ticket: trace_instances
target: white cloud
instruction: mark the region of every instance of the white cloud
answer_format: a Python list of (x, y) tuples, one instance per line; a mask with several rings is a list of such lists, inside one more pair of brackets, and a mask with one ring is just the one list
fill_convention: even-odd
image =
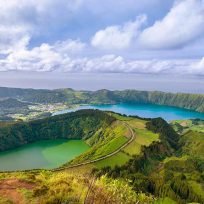
[(78, 40), (74, 41), (69, 39), (69, 40), (58, 42), (52, 45), (47, 44), (43, 44), (30, 50), (25, 47), (21, 49), (14, 51), (8, 55), (5, 59), (0, 59), (0, 71), (18, 70), (35, 71), (53, 71), (57, 69), (62, 69), (62, 66), (66, 66), (66, 64), (70, 62), (68, 62), (69, 56), (71, 56), (75, 53), (83, 50), (85, 46), (86, 45)]
[(11, 53), (5, 58), (0, 60), (0, 71), (18, 70), (19, 71), (30, 71), (53, 72), (75, 72), (79, 73), (81, 72), (114, 73), (137, 73), (158, 74), (162, 73), (175, 74), (197, 74), (204, 75), (204, 58), (201, 60), (161, 60), (157, 59), (153, 60), (128, 60), (121, 56), (113, 55), (106, 55), (98, 57), (91, 58), (85, 57), (77, 57), (73, 53), (81, 51), (84, 49), (85, 45), (78, 40), (75, 41), (71, 40), (67, 40), (62, 42), (58, 42), (52, 45), (46, 44), (42, 44), (41, 46), (30, 49), (24, 48), (15, 51)]
[(27, 46), (29, 42), (30, 38), (30, 37), (25, 27), (17, 26), (9, 26), (9, 30), (7, 26), (4, 26), (0, 25), (0, 54), (7, 54), (12, 52), (12, 51), (21, 49)]
[[(139, 42), (149, 48), (160, 49), (174, 48), (181, 47), (198, 38), (204, 33), (204, 9), (204, 0), (183, 0), (177, 1), (171, 10), (163, 20), (156, 22), (153, 26), (146, 29), (142, 32), (141, 30), (146, 21), (146, 15), (139, 16), (135, 21), (130, 21), (120, 25), (110, 26), (95, 33), (91, 41), (92, 48), (78, 40), (70, 40), (58, 41), (59, 30), (64, 28), (69, 22), (69, 15), (71, 20), (70, 27), (76, 28), (78, 24), (72, 25), (74, 21), (79, 22), (84, 16), (77, 17), (72, 14), (82, 6), (91, 7), (87, 10), (93, 13), (83, 21), (87, 22), (86, 20), (93, 16), (104, 16), (106, 9), (114, 5), (121, 4), (121, 12), (115, 7), (114, 12), (124, 13), (133, 7), (135, 0), (121, 1), (111, 1), (109, 6), (109, 1), (105, 0), (102, 6), (97, 3), (88, 6), (86, 0), (61, 0), (60, 3), (56, 0), (10, 0), (2, 3), (0, 13), (0, 71), (18, 70), (37, 71), (87, 72), (107, 72), (150, 73), (169, 73), (204, 74), (204, 59), (200, 60), (159, 60), (161, 52), (158, 52), (158, 59), (152, 60), (129, 60), (120, 55), (126, 49)], [(43, 40), (57, 42), (51, 44), (45, 43), (33, 48), (32, 47), (35, 42), (31, 45), (29, 43), (37, 36), (37, 44)], [(96, 57), (79, 57), (88, 53), (90, 56), (93, 52)], [(87, 29), (89, 33), (93, 31), (91, 23)], [(72, 36), (80, 31), (69, 31)], [(117, 22), (121, 21), (122, 17), (117, 14), (115, 17), (120, 18)], [(141, 50), (133, 48), (134, 54)], [(149, 50), (144, 58), (149, 58)], [(112, 55), (103, 55), (107, 51)], [(179, 52), (173, 51), (175, 57)], [(94, 48), (102, 49), (106, 51), (99, 51)], [(43, 36), (43, 31), (47, 32), (47, 35)], [(145, 0), (146, 6), (149, 0)], [(97, 21), (93, 18), (93, 24)], [(63, 32), (62, 38), (66, 38)], [(83, 36), (85, 40), (89, 36)], [(93, 14), (96, 9), (97, 15)], [(123, 7), (127, 8), (123, 12)], [(54, 27), (53, 30), (48, 27)], [(56, 39), (52, 38), (54, 34)], [(115, 53), (121, 53), (116, 56)], [(155, 0), (156, 3), (161, 1)], [(82, 10), (80, 14), (84, 14)], [(100, 53), (100, 57), (96, 55)], [(93, 3), (93, 0), (88, 1)], [(55, 26), (58, 26), (55, 30)]]
[(52, 71), (61, 59), (60, 55), (52, 50), (52, 47), (47, 44), (43, 44), (39, 47), (37, 47), (31, 50), (23, 49), (17, 52), (15, 52), (9, 55), (6, 60), (4, 60), (5, 65), (8, 69), (9, 70), (19, 70), (48, 71)]
[(148, 48), (157, 49), (165, 49), (180, 48), (204, 35), (204, 0), (180, 0), (176, 1), (174, 5), (170, 11), (161, 21), (157, 21), (154, 25), (146, 29), (142, 32), (139, 40), (142, 45)]
[(29, 40), (35, 35), (42, 35), (47, 28), (52, 25), (59, 22), (64, 18), (68, 18), (73, 12), (79, 8), (82, 3), (82, 0), (61, 0), (60, 3), (56, 0), (21, 0), (8, 0), (10, 1), (5, 1), (1, 3), (0, 16), (0, 54), (10, 53), (21, 47), (25, 47), (29, 44)]
[(91, 41), (92, 46), (102, 49), (113, 50), (118, 50), (126, 48), (128, 48), (132, 42), (134, 38), (138, 35), (140, 27), (143, 25), (146, 20), (146, 16), (142, 15), (142, 16), (137, 17), (135, 21), (126, 22), (124, 25), (120, 26), (121, 25), (112, 26), (108, 27), (103, 30), (98, 31), (94, 36)]
[(58, 52), (62, 53), (63, 54), (78, 54), (84, 50), (86, 46), (86, 44), (81, 42), (78, 38), (78, 40), (73, 40), (69, 39), (64, 41), (59, 41), (54, 44), (54, 49)]

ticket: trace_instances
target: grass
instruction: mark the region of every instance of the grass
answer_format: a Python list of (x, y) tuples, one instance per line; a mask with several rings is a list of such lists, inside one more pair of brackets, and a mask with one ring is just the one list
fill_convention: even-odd
[[(115, 201), (120, 198), (119, 203), (125, 203), (129, 204), (136, 203), (136, 201), (142, 201), (139, 203), (147, 203), (153, 200), (153, 196), (147, 196), (141, 193), (137, 193), (132, 190), (127, 181), (119, 180), (115, 180), (104, 176), (101, 178), (95, 179), (92, 175), (88, 174), (82, 174), (76, 171), (72, 173), (67, 171), (58, 172), (42, 171), (34, 174), (29, 172), (21, 173), (17, 173), (3, 174), (6, 175), (11, 176), (16, 179), (19, 179), (18, 182), (28, 182), (32, 176), (32, 181), (33, 189), (19, 188), (15, 190), (20, 193), (23, 197), (24, 203), (39, 203), (43, 204), (54, 203), (77, 203), (81, 204), (85, 202), (85, 200), (90, 184), (91, 184), (90, 198), (92, 201), (94, 195), (95, 203), (101, 203), (101, 200), (107, 199), (109, 197)], [(0, 197), (0, 204), (13, 203), (6, 200), (8, 199)], [(24, 174), (24, 178), (22, 181), (22, 174)]]
[(11, 202), (10, 200), (0, 196), (0, 204), (12, 204), (12, 200)]
[(185, 156), (179, 157), (171, 156), (173, 157), (168, 157), (162, 162), (167, 163), (171, 161), (184, 161), (185, 162), (188, 158), (188, 157), (186, 154)]
[(173, 200), (167, 197), (166, 198), (158, 199), (158, 200), (153, 203), (155, 204), (176, 204), (178, 203)]
[(184, 134), (185, 133), (191, 130), (192, 131), (200, 132), (204, 133), (204, 120), (197, 120), (193, 119), (195, 120), (175, 120), (171, 122), (172, 127), (177, 131), (180, 133)]
[[(40, 204), (49, 203), (70, 203), (67, 201), (77, 200), (77, 203), (83, 203), (87, 191), (89, 176), (85, 176), (82, 174), (76, 174), (65, 172), (67, 171), (59, 172), (41, 171), (37, 173), (26, 172), (22, 173), (12, 173), (8, 174), (4, 173), (4, 179), (7, 178), (7, 179), (12, 178), (19, 179), (19, 181), (30, 182), (34, 185), (34, 189), (19, 188), (15, 190), (22, 194), (26, 203), (42, 203)], [(5, 203), (7, 202), (2, 202), (2, 204)], [(1, 198), (0, 202), (1, 203)]]
[(183, 154), (186, 154), (200, 157), (204, 158), (204, 133), (196, 132), (194, 131), (190, 131), (185, 134), (181, 136), (182, 148)]
[(194, 181), (190, 181), (187, 183), (189, 183), (195, 193), (204, 199), (204, 195), (203, 192), (204, 194), (204, 190), (202, 186), (202, 185)]
[[(141, 119), (129, 117), (122, 116), (115, 113), (108, 113), (120, 120), (114, 123), (111, 128), (107, 128), (103, 133), (101, 129), (93, 136), (89, 139), (87, 141), (89, 145), (95, 145), (89, 151), (83, 154), (74, 160), (71, 164), (79, 163), (96, 159), (111, 153), (119, 148), (129, 140), (132, 135), (126, 125), (119, 121), (123, 121), (126, 123), (134, 130), (136, 137), (131, 143), (120, 152), (113, 156), (104, 160), (95, 163), (95, 167), (101, 168), (107, 166), (113, 167), (116, 165), (122, 165), (126, 163), (134, 155), (139, 155), (141, 152), (141, 146), (148, 146), (154, 141), (159, 141), (159, 135), (147, 130), (146, 127), (146, 121)], [(98, 144), (94, 143), (98, 140)], [(102, 140), (99, 139), (102, 137)], [(102, 136), (101, 133), (102, 132)]]
[(18, 192), (22, 193), (21, 194), (27, 202), (27, 203), (31, 204), (35, 204), (35, 202), (33, 200), (33, 195), (31, 190), (28, 190), (24, 188), (20, 188), (22, 189), (18, 189)]
[(125, 152), (131, 155), (139, 155), (141, 152), (141, 147), (144, 146), (148, 146), (154, 141), (158, 141), (159, 139), (159, 135), (145, 129), (134, 129), (135, 135), (136, 135), (135, 140), (124, 149)]
[(116, 113), (108, 112), (107, 110), (107, 113), (110, 113), (108, 114), (114, 117), (118, 120), (123, 121), (129, 121), (133, 119), (131, 117), (127, 117)]
[(152, 133), (146, 129), (146, 123), (147, 121), (135, 118), (121, 116), (117, 114), (113, 114), (118, 120), (104, 130), (103, 128), (99, 130), (90, 138), (85, 141), (92, 146), (92, 148), (72, 161), (72, 164), (79, 163), (96, 159), (111, 153), (117, 150), (131, 138), (131, 133), (129, 129), (125, 124), (126, 123), (134, 130), (136, 137), (134, 141), (125, 148), (113, 156), (97, 162), (77, 168), (62, 171), (58, 173), (47, 171), (41, 171), (37, 173), (30, 172), (24, 173), (0, 174), (0, 179), (9, 178), (18, 178), (26, 181), (35, 183), (36, 187), (32, 192), (25, 189), (20, 189), (26, 200), (31, 201), (37, 201), (43, 204), (49, 201), (51, 203), (58, 203), (74, 202), (78, 199), (78, 203), (83, 203), (87, 191), (88, 183), (92, 179), (86, 175), (90, 175), (91, 169), (96, 168), (102, 168), (107, 166), (114, 167), (123, 165), (131, 159), (133, 154), (140, 154), (140, 150), (143, 145), (147, 146), (159, 139), (159, 135)]
[(135, 118), (129, 121), (128, 122), (129, 125), (133, 128), (140, 129), (144, 129), (142, 130), (146, 129), (146, 125), (147, 121)]
[(111, 157), (100, 161), (95, 163), (95, 166), (100, 169), (101, 168), (108, 166), (113, 167), (117, 166), (116, 165), (120, 166), (125, 164), (131, 157), (126, 154), (122, 152), (120, 152), (115, 155)]
[(115, 151), (128, 141), (128, 136), (127, 138), (128, 130), (127, 128), (123, 123), (119, 122), (115, 122), (112, 126), (105, 129), (106, 130), (101, 130), (95, 133), (95, 134), (92, 138), (88, 140), (88, 144), (93, 144), (92, 148), (72, 161), (71, 164), (81, 163), (85, 161), (90, 161), (107, 155)]
[(129, 140), (124, 136), (120, 136), (122, 137), (115, 138), (112, 140), (106, 145), (104, 145), (104, 147), (99, 149), (99, 150), (96, 151), (97, 158), (98, 157), (103, 155), (107, 155), (113, 152), (118, 149)]

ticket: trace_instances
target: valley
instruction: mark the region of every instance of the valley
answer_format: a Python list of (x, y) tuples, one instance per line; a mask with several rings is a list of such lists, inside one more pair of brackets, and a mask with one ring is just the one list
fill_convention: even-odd
[[(169, 93), (155, 91), (153, 92), (132, 90), (116, 91), (105, 90), (93, 91), (79, 91), (71, 89), (58, 89), (54, 90), (36, 89), (28, 89), (8, 88), (0, 87), (0, 120), (25, 120), (25, 121), (44, 118), (61, 111), (68, 110), (75, 110), (83, 108), (97, 108), (104, 110), (105, 109), (130, 115), (138, 115), (142, 117), (162, 117), (168, 120), (198, 118), (204, 118), (204, 106), (203, 108), (204, 100), (204, 95), (200, 94)], [(83, 106), (87, 104), (87, 107)]]
[[(43, 95), (38, 94), (40, 90), (31, 90), (32, 94), (35, 94), (35, 99), (31, 98), (30, 90), (22, 90), (16, 95), (16, 90), (10, 90), (12, 93), (5, 92), (4, 97), (11, 95), (16, 99), (1, 99), (1, 112), (5, 118), (0, 123), (0, 203), (65, 203), (94, 203), (103, 204), (104, 200), (108, 203), (144, 203), (163, 204), (175, 203), (182, 204), (195, 202), (203, 204), (204, 180), (203, 170), (204, 162), (203, 152), (204, 144), (203, 121), (204, 115), (202, 111), (196, 112), (192, 103), (202, 104), (202, 94), (197, 97), (188, 95), (188, 103), (191, 99), (191, 105), (178, 104), (174, 107), (176, 102), (172, 102), (171, 106), (165, 102), (155, 102), (155, 104), (144, 103), (144, 98), (136, 98), (143, 95), (134, 95), (134, 99), (125, 103), (119, 99), (110, 101), (110, 97), (118, 92), (100, 91), (96, 93), (86, 92), (79, 92), (68, 89), (63, 91), (68, 98), (61, 95), (54, 96), (52, 91), (41, 90)], [(32, 111), (39, 112), (36, 116)], [(21, 111), (31, 111), (29, 114)], [(63, 90), (56, 90), (57, 94)], [(133, 97), (131, 92), (129, 99)]]
[[(35, 121), (11, 123), (2, 122), (0, 129), (1, 137), (1, 141), (0, 145), (1, 151), (24, 145), (42, 139), (80, 139), (79, 134), (81, 138), (90, 148), (78, 155), (68, 162), (68, 155), (66, 162), (62, 165), (56, 166), (53, 170), (45, 169), (5, 172), (0, 173), (0, 181), (3, 186), (10, 182), (16, 182), (20, 184), (12, 190), (19, 196), (23, 197), (24, 203), (34, 202), (47, 203), (67, 202), (74, 203), (82, 203), (87, 202), (104, 203), (103, 199), (107, 199), (109, 203), (122, 202), (133, 203), (138, 201), (142, 203), (170, 203), (203, 202), (203, 187), (204, 183), (203, 176), (203, 141), (204, 133), (191, 130), (192, 131), (180, 135), (176, 133), (172, 127), (161, 118), (151, 119), (147, 119), (134, 116), (127, 116), (109, 111), (90, 110), (82, 110)], [(13, 192), (6, 188), (7, 195), (2, 193), (5, 192), (5, 188), (0, 190), (0, 203), (8, 203), (13, 200)], [(15, 142), (9, 143), (12, 135)], [(53, 152), (53, 156), (57, 157), (58, 152)], [(16, 134), (13, 136), (12, 131)], [(29, 137), (25, 136), (29, 133)], [(6, 139), (3, 135), (7, 135)], [(28, 187), (30, 184), (32, 188)]]
[(0, 198), (0, 204), (204, 204), (204, 0), (103, 0), (7, 0), (0, 2)]

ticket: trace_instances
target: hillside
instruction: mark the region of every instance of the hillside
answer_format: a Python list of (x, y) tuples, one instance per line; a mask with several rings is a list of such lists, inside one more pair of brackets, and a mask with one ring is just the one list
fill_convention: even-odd
[(42, 89), (38, 90), (32, 89), (28, 89), (10, 88), (0, 87), (0, 98), (14, 98), (34, 103), (50, 103), (50, 102), (54, 103), (61, 102), (65, 101), (65, 97), (61, 93), (57, 91), (45, 90)]
[(198, 119), (191, 119), (187, 120), (175, 120), (171, 122), (172, 127), (179, 133), (182, 134), (187, 132), (191, 130), (194, 131), (199, 132), (203, 132), (204, 134), (204, 120)]
[(30, 105), (30, 103), (23, 102), (16, 100), (18, 99), (7, 98), (9, 99), (1, 100), (0, 103), (0, 108), (3, 109), (19, 108), (27, 108), (28, 105)]
[[(0, 189), (0, 203), (6, 203), (10, 200), (15, 201), (16, 197), (12, 197), (13, 192), (19, 197), (29, 202), (38, 200), (42, 203), (61, 203), (69, 200), (72, 203), (84, 203), (85, 199), (89, 204), (89, 200), (95, 199), (99, 204), (105, 199), (112, 203), (118, 202), (123, 203), (134, 203), (138, 201), (142, 203), (153, 201), (153, 197), (140, 193), (135, 192), (127, 182), (120, 179), (113, 179), (103, 176), (97, 179), (91, 174), (92, 168), (103, 168), (110, 164), (114, 167), (116, 165), (123, 165), (136, 154), (139, 155), (141, 151), (142, 145), (149, 145), (154, 141), (158, 141), (158, 135), (146, 130), (145, 125), (148, 120), (123, 116), (110, 112), (104, 112), (93, 110), (83, 110), (76, 112), (36, 121), (24, 123), (6, 123), (2, 122), (0, 130), (1, 134), (1, 141), (5, 140), (4, 144), (8, 142), (8, 138), (18, 141), (24, 138), (24, 142), (32, 142), (26, 136), (28, 133), (33, 140), (44, 139), (46, 131), (51, 130), (45, 139), (53, 139), (53, 135), (68, 133), (64, 136), (68, 138), (83, 138), (92, 148), (88, 152), (81, 155), (70, 163), (66, 164), (63, 168), (52, 171), (39, 170), (22, 172), (6, 173), (0, 173), (0, 185), (4, 187)], [(102, 159), (89, 165), (81, 165), (75, 169), (71, 166), (86, 161), (93, 161), (98, 158)], [(127, 143), (132, 137), (130, 130), (126, 125), (127, 124), (142, 136), (134, 137), (131, 143)], [(129, 144), (122, 149), (118, 152), (118, 149), (126, 143)], [(20, 137), (11, 138), (15, 132)], [(109, 158), (101, 158), (106, 157), (109, 153), (114, 153)], [(13, 190), (7, 189), (11, 182)], [(87, 193), (91, 187), (91, 193), (87, 197)], [(14, 147), (12, 142), (10, 146), (6, 148)], [(98, 196), (93, 198), (93, 193)], [(22, 190), (16, 191), (17, 187)], [(6, 196), (2, 192), (7, 192)], [(16, 143), (18, 146), (23, 144)], [(7, 134), (7, 138), (3, 137)], [(84, 137), (76, 137), (81, 135)], [(32, 129), (34, 133), (30, 132)], [(38, 138), (34, 138), (38, 135)]]
[(2, 121), (6, 120), (5, 121), (13, 120), (13, 117), (12, 119), (11, 114), (16, 114), (14, 113), (22, 114), (26, 114), (30, 112), (29, 109), (29, 105), (31, 105), (31, 103), (25, 102), (20, 101), (14, 98), (4, 98), (0, 100), (0, 120)]
[[(1, 148), (6, 149), (26, 143), (42, 139), (67, 138), (75, 138), (82, 139), (91, 146), (89, 150), (61, 167), (50, 171), (46, 170), (34, 170), (22, 172), (0, 173), (0, 183), (5, 189), (0, 189), (0, 203), (6, 203), (8, 199), (13, 200), (13, 193), (24, 199), (25, 203), (39, 201), (42, 203), (61, 203), (65, 202), (76, 203), (96, 203), (103, 204), (104, 200), (108, 203), (114, 204), (117, 203), (144, 203), (163, 204), (176, 203), (180, 204), (191, 203), (203, 203), (204, 182), (203, 171), (204, 173), (203, 140), (204, 134), (201, 132), (189, 131), (184, 134), (179, 134), (165, 121), (161, 118), (151, 119), (147, 119), (136, 117), (129, 117), (111, 112), (103, 112), (95, 110), (82, 110), (75, 112), (35, 121), (15, 123), (9, 123), (2, 122), (0, 130), (1, 136)], [(13, 191), (6, 188), (9, 182), (14, 187)], [(6, 189), (7, 196), (3, 195)], [(8, 143), (10, 146), (4, 146)]]
[(163, 105), (174, 106), (184, 108), (201, 112), (204, 112), (204, 95), (200, 94), (167, 93), (156, 91), (151, 92), (147, 91), (128, 90), (120, 91), (98, 90), (100, 91), (76, 91), (72, 89), (43, 90), (26, 89), (6, 88), (1, 87), (0, 90), (0, 98), (10, 97), (34, 103), (57, 103), (80, 104), (103, 104), (126, 103), (146, 103)]
[[(181, 204), (190, 203), (203, 203), (204, 199), (203, 195), (204, 189), (203, 169), (204, 165), (203, 153), (204, 137), (203, 133), (189, 131), (189, 132), (179, 137), (172, 128), (168, 127), (168, 124), (160, 119), (153, 119), (148, 124), (149, 128), (160, 135), (160, 142), (154, 142), (148, 147), (142, 147), (142, 153), (128, 161), (124, 166), (117, 166), (114, 168), (110, 168), (96, 169), (95, 171), (97, 176), (106, 175), (112, 178), (123, 178), (129, 180), (131, 185), (136, 192), (150, 193), (160, 198), (157, 203), (177, 203)], [(175, 145), (173, 141), (177, 141), (178, 146)]]
[(0, 125), (0, 151), (4, 151), (10, 149), (21, 146), (21, 145), (33, 142), (40, 140), (55, 139), (59, 138), (64, 139), (86, 139), (90, 137), (101, 128), (104, 128), (112, 123), (116, 119), (102, 112), (95, 110), (82, 110), (72, 113), (68, 113), (68, 114), (51, 117), (44, 119), (27, 122), (6, 123), (2, 122)]

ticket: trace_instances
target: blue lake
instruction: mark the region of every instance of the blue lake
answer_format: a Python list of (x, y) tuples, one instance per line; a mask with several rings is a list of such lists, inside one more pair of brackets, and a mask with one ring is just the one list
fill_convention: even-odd
[(141, 117), (150, 118), (161, 117), (168, 121), (182, 119), (196, 119), (194, 118), (204, 119), (204, 113), (200, 113), (195, 111), (191, 111), (186, 109), (173, 107), (160, 105), (144, 104), (116, 104), (114, 105), (93, 105), (81, 106), (75, 109), (72, 109), (60, 111), (55, 113), (54, 115), (61, 114), (65, 113), (82, 109), (92, 109), (107, 110), (117, 112), (122, 114), (131, 115), (136, 115)]

